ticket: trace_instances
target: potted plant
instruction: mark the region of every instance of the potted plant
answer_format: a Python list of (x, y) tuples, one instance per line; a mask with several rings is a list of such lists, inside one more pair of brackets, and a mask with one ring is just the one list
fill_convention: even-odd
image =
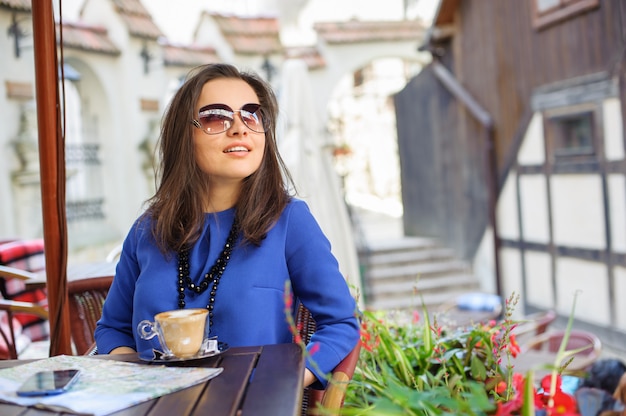
[[(504, 318), (499, 322), (492, 322), (460, 328), (450, 328), (439, 325), (436, 318), (431, 322), (425, 307), (421, 315), (414, 312), (411, 322), (399, 322), (382, 313), (370, 311), (363, 312), (361, 337), (362, 347), (360, 360), (353, 379), (347, 389), (342, 415), (539, 415), (578, 415), (574, 398), (560, 390), (560, 373), (564, 367), (552, 366), (552, 373), (543, 380), (540, 386), (535, 387), (533, 371), (523, 374), (516, 373), (511, 359), (521, 352), (512, 330), (519, 324), (510, 317), (520, 297), (513, 295), (505, 301)], [(565, 338), (556, 362), (578, 351), (564, 351)], [(571, 329), (573, 312), (567, 330)]]

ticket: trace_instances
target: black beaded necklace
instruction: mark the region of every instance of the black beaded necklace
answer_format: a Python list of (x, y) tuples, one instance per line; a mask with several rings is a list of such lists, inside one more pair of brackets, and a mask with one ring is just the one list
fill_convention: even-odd
[(206, 307), (209, 311), (209, 318), (210, 328), (213, 324), (213, 313), (216, 291), (222, 276), (230, 259), (230, 256), (236, 242), (239, 231), (237, 220), (235, 219), (232, 226), (223, 249), (213, 266), (206, 272), (202, 281), (196, 285), (191, 279), (190, 274), (189, 249), (184, 249), (178, 252), (178, 307), (182, 310), (185, 306), (185, 288), (189, 289), (194, 294), (200, 294), (207, 290), (211, 284), (209, 301)]

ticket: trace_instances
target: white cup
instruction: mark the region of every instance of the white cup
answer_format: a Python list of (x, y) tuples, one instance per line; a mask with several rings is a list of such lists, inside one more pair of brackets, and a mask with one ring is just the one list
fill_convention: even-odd
[(142, 339), (148, 340), (157, 336), (165, 355), (181, 358), (188, 358), (196, 356), (199, 353), (204, 341), (208, 337), (209, 329), (208, 309), (199, 308), (197, 309), (181, 309), (163, 312), (155, 315), (154, 321), (144, 320), (138, 324), (137, 330)]

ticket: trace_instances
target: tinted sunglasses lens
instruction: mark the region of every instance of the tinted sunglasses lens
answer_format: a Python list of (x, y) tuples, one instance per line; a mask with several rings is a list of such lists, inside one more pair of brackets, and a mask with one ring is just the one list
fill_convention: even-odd
[(216, 134), (221, 133), (229, 129), (233, 123), (233, 112), (220, 109), (210, 109), (201, 112), (199, 115), (199, 121), (203, 130), (209, 134)]
[(244, 110), (240, 110), (240, 114), (243, 121), (247, 127), (256, 132), (262, 133), (264, 132), (264, 128), (260, 109), (255, 112), (251, 112)]

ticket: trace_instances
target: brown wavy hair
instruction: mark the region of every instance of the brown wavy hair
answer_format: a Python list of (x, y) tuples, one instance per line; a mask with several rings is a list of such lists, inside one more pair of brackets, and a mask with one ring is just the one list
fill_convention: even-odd
[(290, 198), (288, 185), (294, 185), (291, 177), (278, 151), (276, 139), (276, 122), (278, 114), (278, 104), (271, 86), (254, 73), (240, 71), (234, 66), (220, 63), (201, 66), (191, 71), (186, 80), (174, 95), (163, 117), (158, 148), (160, 160), (157, 170), (159, 181), (155, 195), (147, 201), (148, 205), (146, 212), (152, 219), (152, 233), (160, 250), (165, 253), (190, 247), (199, 237), (204, 221), (204, 204), (209, 186), (206, 175), (197, 165), (192, 137), (194, 127), (191, 122), (196, 116), (194, 109), (203, 87), (209, 81), (221, 78), (230, 78), (243, 80), (252, 87), (259, 99), (263, 118), (266, 124), (264, 155), (258, 170), (244, 179), (240, 195), (235, 207), (236, 217), (244, 243), (260, 244), (273, 224), (277, 221)]

